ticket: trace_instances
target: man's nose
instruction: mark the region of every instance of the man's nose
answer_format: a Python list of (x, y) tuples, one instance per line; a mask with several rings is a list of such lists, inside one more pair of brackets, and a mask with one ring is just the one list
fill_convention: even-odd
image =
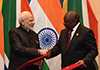
[(64, 22), (63, 25), (65, 26), (69, 25), (68, 24)]
[(34, 24), (35, 24), (35, 21), (31, 22)]

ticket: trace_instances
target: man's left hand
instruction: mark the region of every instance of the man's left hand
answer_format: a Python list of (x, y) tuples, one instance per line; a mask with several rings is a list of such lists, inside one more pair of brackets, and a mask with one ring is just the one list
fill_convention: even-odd
[(78, 68), (83, 68), (84, 66), (84, 61), (83, 60), (80, 60), (74, 64), (82, 63), (83, 65)]
[(43, 65), (43, 60), (39, 61), (33, 64), (35, 65), (39, 66), (39, 67)]

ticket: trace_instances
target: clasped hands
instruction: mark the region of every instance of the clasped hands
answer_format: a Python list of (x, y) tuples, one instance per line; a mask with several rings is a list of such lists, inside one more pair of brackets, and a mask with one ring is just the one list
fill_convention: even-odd
[(39, 54), (41, 55), (45, 55), (50, 53), (52, 52), (48, 49), (44, 50), (45, 49), (39, 49)]
[[(38, 49), (39, 54), (41, 55), (45, 55), (50, 53), (52, 52), (48, 49), (46, 50), (42, 49)], [(43, 60), (41, 60), (33, 64), (38, 66), (40, 66), (38, 67), (42, 66), (43, 62)], [(49, 55), (48, 57), (50, 57)]]

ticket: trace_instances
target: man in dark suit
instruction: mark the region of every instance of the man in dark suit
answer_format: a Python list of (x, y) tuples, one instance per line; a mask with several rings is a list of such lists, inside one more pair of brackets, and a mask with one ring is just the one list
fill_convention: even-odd
[[(10, 58), (9, 69), (7, 70), (15, 70), (26, 62), (32, 59), (39, 57), (40, 55), (44, 55), (45, 54), (44, 51), (46, 52), (48, 50), (40, 50), (40, 48), (38, 36), (33, 30), (34, 24), (35, 24), (34, 20), (34, 16), (29, 12), (27, 11), (25, 11), (21, 13), (19, 17), (19, 21), (20, 25), (18, 28), (11, 29), (9, 32), (9, 42), (11, 47)], [(43, 62), (44, 61), (40, 61), (32, 65), (22, 69), (23, 70), (39, 70), (39, 66), (41, 66)]]
[[(73, 70), (95, 70), (95, 65), (94, 67), (93, 61), (98, 54), (97, 48), (96, 41), (94, 37), (94, 34), (92, 30), (81, 25), (79, 21), (79, 17), (80, 18), (78, 13), (75, 11), (70, 11), (66, 13), (64, 17), (64, 24), (66, 28), (67, 29), (62, 30), (60, 36), (58, 43), (57, 42), (56, 46), (52, 47), (54, 48), (49, 51), (50, 53), (51, 51), (51, 56), (49, 57), (53, 57), (56, 56), (61, 53), (62, 67), (63, 68), (72, 64), (77, 63), (81, 63), (84, 65), (80, 67)], [(68, 43), (68, 36), (71, 31), (71, 38), (69, 39), (70, 41), (69, 46), (68, 44), (67, 41)], [(67, 45), (68, 45), (68, 47), (66, 47)]]

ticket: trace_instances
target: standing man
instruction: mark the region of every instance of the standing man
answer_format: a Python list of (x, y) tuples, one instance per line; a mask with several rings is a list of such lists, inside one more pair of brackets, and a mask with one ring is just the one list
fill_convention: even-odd
[[(60, 36), (59, 41), (53, 49), (50, 49), (52, 50), (48, 52), (51, 52), (51, 56), (49, 57), (53, 57), (61, 53), (62, 67), (63, 68), (72, 64), (77, 63), (82, 63), (83, 65), (82, 67), (74, 69), (75, 70), (95, 70), (95, 65), (94, 67), (93, 61), (98, 54), (97, 48), (96, 41), (94, 37), (94, 34), (92, 30), (81, 25), (79, 21), (80, 19), (78, 18), (80, 18), (78, 13), (75, 11), (70, 11), (66, 13), (64, 17), (64, 24), (66, 28), (67, 29), (62, 30)], [(68, 37), (70, 33), (71, 31), (71, 35), (72, 36)], [(69, 42), (68, 40), (69, 38)]]
[[(15, 70), (26, 62), (32, 59), (39, 57), (41, 55), (42, 55), (46, 54), (47, 50), (41, 50), (40, 49), (39, 41), (38, 36), (33, 30), (34, 24), (35, 24), (33, 15), (29, 12), (27, 11), (25, 11), (21, 13), (19, 17), (19, 21), (20, 25), (18, 28), (11, 29), (9, 32), (9, 41), (11, 49), (10, 55), (10, 59), (9, 68), (8, 70)], [(38, 62), (33, 65), (27, 67), (21, 70), (39, 70), (39, 66), (41, 66), (43, 62), (44, 61), (40, 61)], [(43, 52), (45, 51), (45, 53)]]

